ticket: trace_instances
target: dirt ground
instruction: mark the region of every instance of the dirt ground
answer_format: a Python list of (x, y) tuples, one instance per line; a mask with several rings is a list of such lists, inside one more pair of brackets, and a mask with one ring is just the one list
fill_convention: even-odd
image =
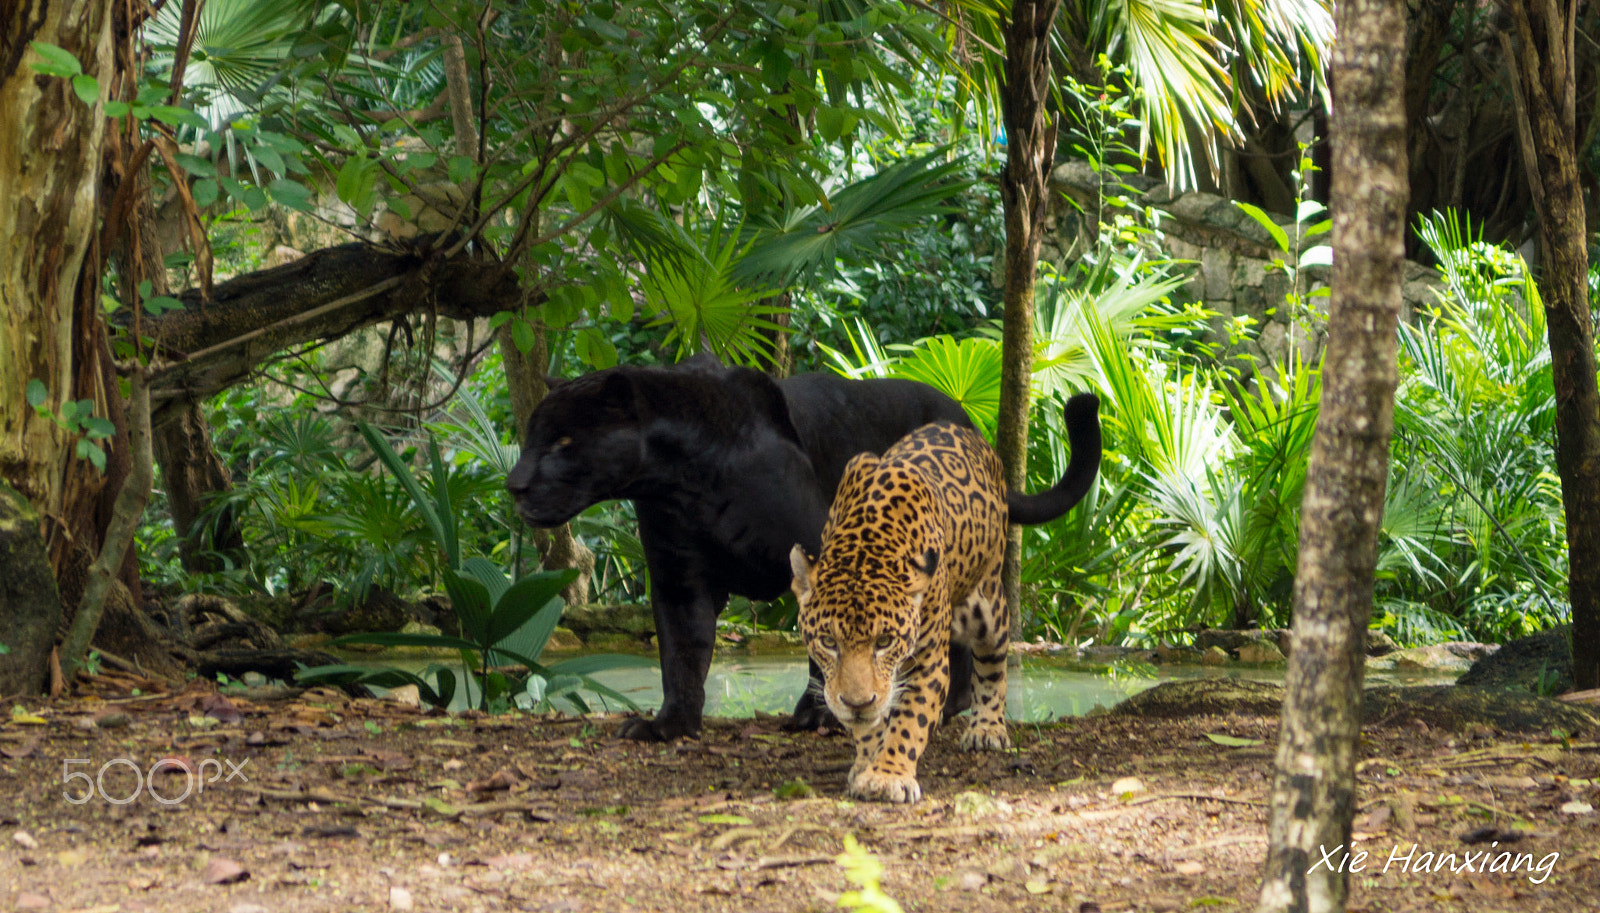
[[(845, 835), (852, 835), (883, 864), (882, 890), (909, 911), (1171, 911), (1196, 907), (1254, 910), (1277, 720), (1258, 716), (1199, 716), (1175, 721), (1106, 716), (1013, 727), (1016, 751), (973, 756), (955, 750), (956, 726), (940, 730), (920, 767), (925, 800), (905, 808), (842, 800), (851, 747), (845, 736), (782, 732), (780, 719), (712, 721), (701, 739), (652, 746), (614, 740), (615, 721), (431, 716), (398, 705), (319, 690), (276, 702), (215, 693), (215, 686), (195, 682), (183, 693), (73, 699), (0, 711), (0, 906), (22, 910), (271, 913), (290, 910), (829, 911), (852, 886), (837, 861)], [(1578, 911), (1600, 909), (1600, 817), (1584, 809), (1600, 800), (1600, 749), (1592, 732), (1520, 740), (1479, 726), (1457, 734), (1412, 721), (1374, 727), (1363, 739), (1355, 849), (1369, 854), (1352, 883), (1353, 910)]]

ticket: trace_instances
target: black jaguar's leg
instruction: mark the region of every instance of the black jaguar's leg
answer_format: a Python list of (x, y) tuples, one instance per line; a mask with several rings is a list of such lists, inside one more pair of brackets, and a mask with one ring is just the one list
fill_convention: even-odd
[(943, 712), (943, 718), (946, 722), (972, 706), (972, 683), (974, 663), (972, 650), (968, 645), (952, 642), (949, 649), (950, 669), (950, 688)]
[(669, 741), (681, 736), (698, 734), (701, 727), (704, 704), (704, 689), (714, 646), (716, 619), (727, 594), (699, 594), (682, 601), (658, 593), (653, 601), (656, 619), (658, 646), (663, 688), (663, 703), (652, 719), (637, 718), (624, 721), (618, 733), (621, 737), (642, 741)]

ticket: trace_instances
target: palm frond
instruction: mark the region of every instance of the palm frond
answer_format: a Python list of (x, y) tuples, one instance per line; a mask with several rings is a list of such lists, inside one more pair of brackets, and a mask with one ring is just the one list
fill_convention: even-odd
[(837, 261), (858, 262), (872, 255), (896, 233), (915, 228), (925, 228), (932, 217), (956, 211), (950, 199), (970, 187), (973, 181), (957, 178), (964, 163), (950, 159), (946, 148), (899, 162), (863, 180), (845, 186), (823, 204), (791, 208), (771, 223), (751, 232), (751, 243), (732, 271), (735, 280), (785, 287), (800, 279), (831, 271)]

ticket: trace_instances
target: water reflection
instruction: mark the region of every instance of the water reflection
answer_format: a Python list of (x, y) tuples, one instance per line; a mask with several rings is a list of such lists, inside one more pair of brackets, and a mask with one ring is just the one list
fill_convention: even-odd
[[(1097, 706), (1107, 707), (1164, 681), (1214, 677), (1238, 678), (1281, 683), (1285, 674), (1282, 668), (1157, 665), (1134, 661), (1095, 666), (1045, 657), (1028, 657), (1008, 675), (1008, 717), (1017, 721), (1041, 722), (1065, 716), (1084, 715)], [(789, 713), (805, 685), (807, 665), (802, 657), (783, 656), (723, 657), (714, 662), (706, 686), (706, 716), (749, 717), (758, 712), (772, 714)], [(630, 669), (598, 673), (593, 677), (624, 693), (648, 711), (661, 705), (660, 675), (654, 669)], [(1366, 677), (1368, 684), (1446, 684), (1454, 680), (1454, 674), (1371, 672)]]

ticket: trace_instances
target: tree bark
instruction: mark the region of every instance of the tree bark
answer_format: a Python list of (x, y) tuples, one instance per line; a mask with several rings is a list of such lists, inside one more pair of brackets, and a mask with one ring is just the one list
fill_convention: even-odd
[(1569, 596), (1572, 620), (1573, 680), (1578, 691), (1600, 687), (1600, 393), (1587, 285), (1588, 268), (1587, 233), (1579, 164), (1580, 134), (1577, 129), (1575, 27), (1580, 4), (1577, 0), (1543, 3), (1502, 0), (1513, 27), (1500, 35), (1506, 58), (1512, 64), (1524, 165), (1533, 194), (1539, 229), (1541, 267), (1538, 284), (1546, 312), (1556, 401), (1556, 463), (1561, 480), (1569, 553)]
[(1350, 0), (1336, 7), (1338, 40), (1333, 60), (1332, 205), (1334, 259), (1327, 349), (1322, 372), (1324, 387), (1303, 500), (1292, 641), (1269, 824), (1269, 850), (1258, 906), (1259, 911), (1343, 911), (1349, 875), (1337, 863), (1349, 845), (1355, 800), (1354, 763), (1360, 721), (1363, 645), (1371, 607), (1397, 376), (1397, 327), (1400, 310), (1407, 195), (1403, 65), (1404, 4), (1397, 0)]
[(0, 352), (9, 353), (0, 363), (0, 476), (33, 504), (46, 525), (46, 540), (57, 544), (73, 531), (61, 528), (80, 509), (68, 503), (69, 471), (77, 435), (23, 405), (29, 381), (40, 380), (48, 393), (42, 407), (56, 415), (65, 401), (87, 399), (103, 405), (105, 397), (82, 387), (79, 378), (93, 375), (93, 364), (79, 361), (88, 328), (79, 326), (80, 281), (86, 259), (93, 260), (105, 119), (100, 106), (88, 107), (76, 97), (69, 80), (39, 76), (29, 64), (39, 57), (27, 48), (34, 40), (57, 45), (79, 59), (85, 73), (99, 79), (103, 98), (112, 67), (110, 2), (97, 0), (79, 5), (25, 0), (0, 7), (0, 120), (0, 246)]
[[(113, 75), (111, 3), (101, 0), (68, 5), (25, 0), (0, 6), (0, 201), (0, 354), (0, 473), (0, 482), (9, 483), (31, 505), (46, 547), (43, 566), (6, 568), (17, 580), (52, 578), (70, 605), (85, 581), (73, 571), (99, 550), (104, 520), (100, 496), (108, 478), (74, 454), (81, 430), (57, 422), (63, 403), (89, 401), (97, 415), (117, 421), (117, 399), (105, 360), (110, 354), (99, 318), (98, 204), (106, 123), (102, 103)], [(95, 105), (84, 104), (67, 79), (41, 76), (30, 64), (40, 58), (28, 46), (35, 41), (57, 45), (78, 60), (84, 74), (95, 78), (101, 90)], [(47, 660), (56, 631), (51, 626), (49, 639), (12, 643), (11, 665), (30, 670)], [(27, 405), (26, 392), (32, 380), (44, 384), (43, 415)], [(114, 448), (107, 463), (113, 485), (124, 469)], [(30, 625), (50, 622), (36, 617), (25, 620)]]
[(0, 655), (0, 697), (40, 693), (45, 685), (49, 657), (62, 617), (62, 605), (39, 530), (39, 518), (27, 500), (9, 486), (0, 481), (0, 641), (9, 651)]
[[(549, 366), (547, 335), (543, 325), (537, 325), (534, 344), (528, 353), (522, 353), (515, 344), (510, 322), (497, 329), (497, 340), (502, 356), (517, 435), (519, 441), (533, 411), (549, 391), (546, 376)], [(540, 553), (544, 569), (578, 569), (579, 575), (561, 593), (568, 605), (587, 604), (596, 561), (594, 552), (572, 534), (570, 524), (563, 524), (553, 529), (532, 529), (531, 538)]]
[(318, 250), (289, 264), (240, 276), (214, 288), (212, 300), (204, 301), (197, 290), (177, 296), (185, 308), (141, 319), (141, 332), (159, 343), (163, 354), (179, 361), (152, 380), (153, 420), (158, 427), (176, 416), (185, 402), (204, 399), (249, 377), (260, 361), (277, 352), (309, 341), (337, 339), (366, 326), (420, 312), (461, 319), (491, 316), (521, 297), (513, 270), (503, 264), (463, 254), (443, 259), (425, 238), (410, 249), (355, 243)]
[[(1016, 492), (1025, 489), (1034, 324), (1034, 291), (1038, 258), (1049, 208), (1048, 181), (1055, 151), (1056, 127), (1047, 123), (1047, 105), (1051, 77), (1050, 34), (1060, 4), (1058, 0), (1015, 0), (1007, 29), (1002, 111), (1007, 143), (1007, 162), (1000, 179), (1006, 232), (1001, 387), (995, 449), (1004, 463), (1007, 485)], [(1009, 529), (1003, 575), (1004, 596), (1014, 625), (1021, 614), (1020, 557), (1022, 528), (1014, 525)]]
[(241, 567), (245, 560), (243, 537), (231, 509), (224, 509), (208, 524), (202, 522), (209, 501), (232, 490), (232, 478), (212, 445), (210, 427), (199, 404), (191, 402), (169, 409), (170, 420), (153, 434), (153, 450), (160, 470), (168, 508), (178, 540), (183, 567), (191, 573), (221, 572), (228, 563)]

